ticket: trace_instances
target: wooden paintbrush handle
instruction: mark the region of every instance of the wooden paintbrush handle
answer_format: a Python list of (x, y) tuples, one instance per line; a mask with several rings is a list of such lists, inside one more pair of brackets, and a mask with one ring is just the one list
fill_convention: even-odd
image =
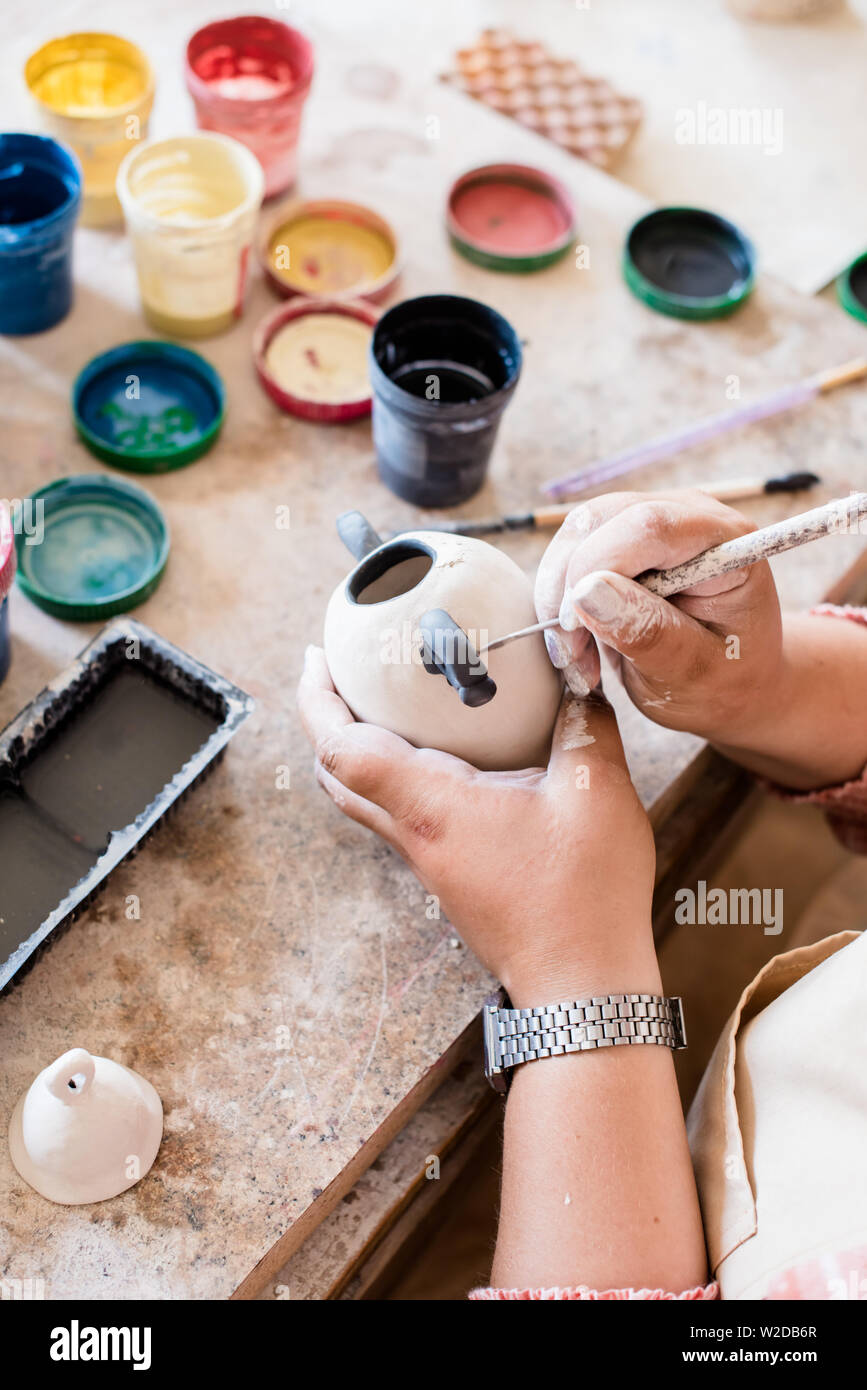
[[(769, 487), (767, 483), (775, 481), (759, 477), (744, 477), (704, 484), (695, 484), (696, 489), (718, 500), (725, 501), (741, 500), (764, 495), (768, 491), (799, 490), (810, 485), (810, 481), (818, 481), (814, 475), (803, 474), (799, 476), (808, 480), (791, 489)], [(561, 526), (572, 509), (581, 504), (577, 499), (566, 503), (540, 507), (532, 513), (533, 523), (536, 529), (552, 528)], [(854, 378), (854, 370), (858, 363), (849, 364)], [(867, 374), (867, 358), (863, 364), (864, 373)], [(789, 475), (795, 481), (797, 475)], [(652, 489), (648, 495), (654, 495)], [(843, 383), (835, 381), (834, 385)]]
[(817, 375), (817, 381), (820, 392), (826, 392), (862, 378), (867, 374), (867, 358), (856, 358), (842, 365)]
[(694, 585), (801, 545), (821, 536), (836, 533), (867, 531), (863, 524), (867, 514), (867, 493), (853, 493), (849, 497), (837, 499), (813, 510), (771, 525), (708, 550), (691, 560), (670, 569), (649, 571), (639, 577), (639, 582), (652, 592), (662, 597), (668, 597)]
[(548, 528), (559, 527), (577, 504), (573, 501), (568, 503), (534, 508), (533, 519), (536, 528)]
[[(742, 499), (762, 495), (765, 490), (765, 481), (760, 478), (741, 478), (702, 486), (698, 489), (707, 495), (722, 501)], [(576, 499), (566, 503), (536, 508), (532, 514), (533, 524), (536, 529), (551, 529), (561, 526), (571, 511), (580, 504)], [(648, 495), (653, 497), (653, 490)]]

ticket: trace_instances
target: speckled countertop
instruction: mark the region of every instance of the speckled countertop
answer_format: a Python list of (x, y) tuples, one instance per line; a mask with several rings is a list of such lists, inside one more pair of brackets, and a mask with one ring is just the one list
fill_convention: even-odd
[[(255, 272), (244, 318), (229, 334), (200, 345), (228, 382), (230, 410), (215, 450), (187, 470), (146, 480), (172, 526), (173, 553), (162, 588), (135, 615), (255, 696), (259, 706), (216, 772), (112, 881), (98, 901), (0, 1005), (0, 1124), (36, 1071), (74, 1044), (121, 1061), (146, 1074), (164, 1099), (167, 1132), (156, 1165), (145, 1180), (115, 1201), (82, 1209), (53, 1207), (22, 1184), (0, 1143), (0, 1276), (43, 1279), (48, 1297), (226, 1297), (262, 1284), (445, 1072), (444, 1056), (478, 1011), (488, 980), (445, 922), (428, 921), (423, 891), (389, 849), (337, 814), (317, 789), (293, 701), (304, 645), (319, 639), (326, 598), (348, 567), (332, 518), (356, 505), (382, 530), (421, 519), (378, 484), (367, 421), (329, 429), (280, 415), (255, 382), (249, 353), (253, 326), (274, 301)], [(500, 434), (490, 482), (467, 510), (478, 516), (527, 507), (542, 479), (575, 463), (725, 406), (727, 384), (737, 375), (744, 398), (865, 350), (865, 330), (832, 308), (765, 281), (745, 310), (727, 322), (692, 326), (656, 316), (632, 299), (619, 280), (619, 250), (625, 228), (644, 205), (637, 195), (450, 92), (368, 60), (340, 25), (317, 19), (311, 8), (296, 17), (318, 42), (319, 70), (304, 137), (302, 193), (367, 200), (397, 224), (407, 249), (402, 294), (448, 289), (490, 301), (513, 321), (525, 343), (525, 372)], [(140, 317), (128, 244), (115, 232), (79, 232), (75, 312), (55, 331), (0, 344), (0, 381), (6, 422), (0, 443), (0, 496), (21, 497), (61, 473), (102, 470), (74, 437), (68, 406), (70, 382), (88, 357), (128, 338), (152, 336)], [(573, 188), (591, 268), (578, 270), (571, 258), (533, 278), (498, 276), (471, 266), (450, 252), (442, 227), (443, 193), (460, 169), (504, 156), (548, 166)], [(646, 474), (646, 482), (815, 468), (830, 482), (816, 502), (862, 479), (867, 395), (853, 388), (793, 416)], [(83, 647), (95, 629), (52, 621), (15, 592), (12, 600), (13, 670), (0, 695), (2, 725)], [(160, 76), (155, 133), (190, 124), (179, 73), (182, 39), (200, 19), (237, 6), (159, 1), (124, 29), (148, 46)], [(663, 732), (627, 708), (624, 725), (631, 765), (645, 804), (654, 807), (695, 760), (697, 741)], [(863, 551), (863, 537), (824, 540), (776, 566), (787, 602), (800, 605), (828, 594)], [(66, 29), (116, 23), (115, 6), (77, 3), (63, 12)], [(535, 566), (545, 540), (528, 535), (503, 542), (526, 569)], [(9, 57), (24, 57), (41, 32), (9, 37)], [(785, 500), (749, 507), (758, 521), (786, 514)], [(140, 900), (140, 920), (126, 919), (128, 894)], [(277, 510), (289, 506), (292, 526), (277, 529)], [(437, 139), (425, 135), (432, 113), (440, 120)]]

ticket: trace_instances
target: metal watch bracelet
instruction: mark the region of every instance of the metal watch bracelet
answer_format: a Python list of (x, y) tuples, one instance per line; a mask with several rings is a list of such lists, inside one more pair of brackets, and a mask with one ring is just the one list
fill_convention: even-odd
[(687, 1046), (681, 998), (639, 994), (610, 994), (534, 1008), (513, 1009), (503, 989), (486, 998), (483, 1010), (485, 1073), (495, 1091), (506, 1093), (514, 1067), (522, 1063), (561, 1054), (621, 1045), (654, 1044), (678, 1050)]

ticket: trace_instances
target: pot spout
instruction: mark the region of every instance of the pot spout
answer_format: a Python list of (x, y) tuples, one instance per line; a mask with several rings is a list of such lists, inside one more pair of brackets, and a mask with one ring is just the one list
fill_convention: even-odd
[(336, 525), (339, 536), (356, 560), (360, 561), (382, 544), (382, 540), (361, 512), (354, 510), (342, 513), (337, 519)]

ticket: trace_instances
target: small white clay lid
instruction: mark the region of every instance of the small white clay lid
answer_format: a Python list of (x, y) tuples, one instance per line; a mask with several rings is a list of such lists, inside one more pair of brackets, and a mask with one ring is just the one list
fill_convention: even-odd
[(39, 1194), (61, 1204), (80, 1204), (106, 1200), (126, 1190), (147, 1173), (157, 1155), (163, 1132), (162, 1104), (153, 1086), (136, 1072), (106, 1058), (93, 1056), (83, 1048), (73, 1048), (41, 1072), (15, 1107), (9, 1127), (10, 1154), (17, 1171)]

